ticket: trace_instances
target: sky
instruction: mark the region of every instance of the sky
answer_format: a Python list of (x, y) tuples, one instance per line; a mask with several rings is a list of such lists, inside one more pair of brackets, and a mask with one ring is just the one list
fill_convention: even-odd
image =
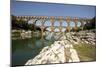
[[(69, 16), (74, 17), (78, 17), (85, 18), (83, 17), (92, 18), (96, 16), (96, 7), (95, 6), (83, 5), (85, 6), (79, 5), (65, 4), (57, 4), (51, 3), (53, 4), (49, 3), (45, 3), (33, 2), (26, 2), (16, 1), (12, 1), (11, 6), (11, 14), (17, 16), (24, 16), (22, 15), (35, 16), (33, 15), (38, 16), (65, 16), (63, 17)], [(76, 24), (71, 23), (71, 26), (74, 26)], [(55, 24), (55, 25), (59, 25), (57, 22), (57, 20)], [(68, 25), (64, 23), (63, 25)]]
[(13, 1), (13, 3), (11, 5), (11, 14), (18, 15), (38, 15), (53, 16), (66, 16), (81, 17), (94, 17), (95, 15), (95, 14), (96, 10), (95, 12), (96, 7), (94, 6), (89, 6), (75, 5), (61, 4), (57, 4), (43, 3), (31, 2), (27, 2)]

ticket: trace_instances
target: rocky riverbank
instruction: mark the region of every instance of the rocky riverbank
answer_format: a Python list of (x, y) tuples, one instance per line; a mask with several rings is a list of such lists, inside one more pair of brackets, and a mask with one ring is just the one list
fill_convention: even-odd
[(42, 50), (35, 58), (28, 60), (25, 65), (29, 65), (40, 64), (44, 64), (55, 63), (59, 63), (74, 62), (80, 62), (80, 59), (77, 52), (74, 48), (73, 45), (78, 45), (76, 44), (84, 43), (94, 45), (96, 44), (96, 37), (95, 30), (89, 30), (91, 31), (86, 30), (88, 31), (73, 32), (67, 33), (51, 33), (51, 35), (49, 36), (47, 36), (48, 41), (50, 39), (56, 40), (55, 41), (55, 42), (49, 46), (44, 47)]
[(59, 33), (50, 32), (52, 33), (49, 32), (49, 33), (44, 36), (46, 36), (45, 39), (48, 40), (52, 40), (59, 41), (64, 39), (69, 41), (70, 42), (74, 44), (83, 43), (85, 43), (95, 45), (96, 43), (96, 35), (95, 30), (84, 30), (86, 31), (75, 32), (63, 33), (65, 32)]
[(29, 30), (13, 30), (11, 31), (12, 35), (11, 35), (13, 40), (20, 39), (25, 39), (35, 37), (40, 37), (41, 36), (40, 31), (36, 31), (36, 32)]
[(63, 41), (55, 41), (54, 44), (53, 44), (50, 46), (44, 47), (40, 53), (39, 52), (39, 56), (38, 54), (34, 59), (29, 60), (25, 65), (41, 64), (57, 63), (73, 62), (80, 62), (80, 60), (77, 53), (75, 49), (74, 49), (72, 44), (66, 40), (61, 40)]

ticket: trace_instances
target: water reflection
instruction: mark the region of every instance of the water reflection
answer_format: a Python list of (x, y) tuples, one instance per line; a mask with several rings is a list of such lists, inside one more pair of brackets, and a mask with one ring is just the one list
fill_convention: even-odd
[(39, 37), (31, 37), (33, 38), (26, 39), (22, 39), (12, 40), (12, 64), (15, 65), (24, 65), (28, 60), (34, 58), (38, 53), (39, 55), (39, 53), (43, 47), (44, 47), (53, 43), (53, 41), (48, 41), (44, 39), (42, 39)]

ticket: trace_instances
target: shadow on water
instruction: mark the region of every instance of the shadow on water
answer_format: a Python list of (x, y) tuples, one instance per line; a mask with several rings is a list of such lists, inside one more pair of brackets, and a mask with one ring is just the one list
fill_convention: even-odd
[(26, 39), (22, 39), (12, 40), (12, 65), (15, 65), (13, 66), (18, 65), (24, 65), (28, 60), (34, 58), (37, 54), (38, 56), (39, 52), (43, 49), (42, 48), (53, 43), (53, 41), (48, 41), (44, 39), (42, 39), (39, 37), (31, 37), (33, 38)]

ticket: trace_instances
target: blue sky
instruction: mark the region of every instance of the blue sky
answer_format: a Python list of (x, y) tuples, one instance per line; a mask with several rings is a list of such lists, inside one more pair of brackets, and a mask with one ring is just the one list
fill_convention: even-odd
[(11, 6), (11, 14), (18, 15), (39, 15), (54, 16), (65, 16), (80, 17), (94, 17), (95, 15), (96, 10), (95, 12), (95, 6), (86, 6), (76, 5), (72, 5), (58, 4), (43, 3), (31, 2), (22, 2), (16, 1), (18, 2), (14, 1), (13, 2)]
[[(83, 5), (85, 6), (79, 5), (74, 5), (70, 4), (72, 5), (66, 4), (55, 4), (45, 3), (31, 2), (24, 2), (16, 1), (12, 1), (11, 8), (11, 14), (18, 16), (23, 15), (28, 15), (35, 16), (33, 15), (38, 16), (65, 16), (63, 17), (67, 16), (76, 17), (80, 17), (84, 18), (82, 17), (93, 18), (95, 15), (96, 17), (96, 9), (95, 11), (96, 7), (95, 6), (91, 6)], [(75, 25), (73, 22), (69, 25), (73, 27)], [(57, 20), (55, 24), (56, 25), (58, 26), (59, 24)], [(65, 21), (63, 24), (63, 26), (66, 26), (67, 25)], [(50, 25), (50, 23), (45, 24), (48, 25)], [(78, 23), (78, 27), (80, 24), (81, 23)]]

